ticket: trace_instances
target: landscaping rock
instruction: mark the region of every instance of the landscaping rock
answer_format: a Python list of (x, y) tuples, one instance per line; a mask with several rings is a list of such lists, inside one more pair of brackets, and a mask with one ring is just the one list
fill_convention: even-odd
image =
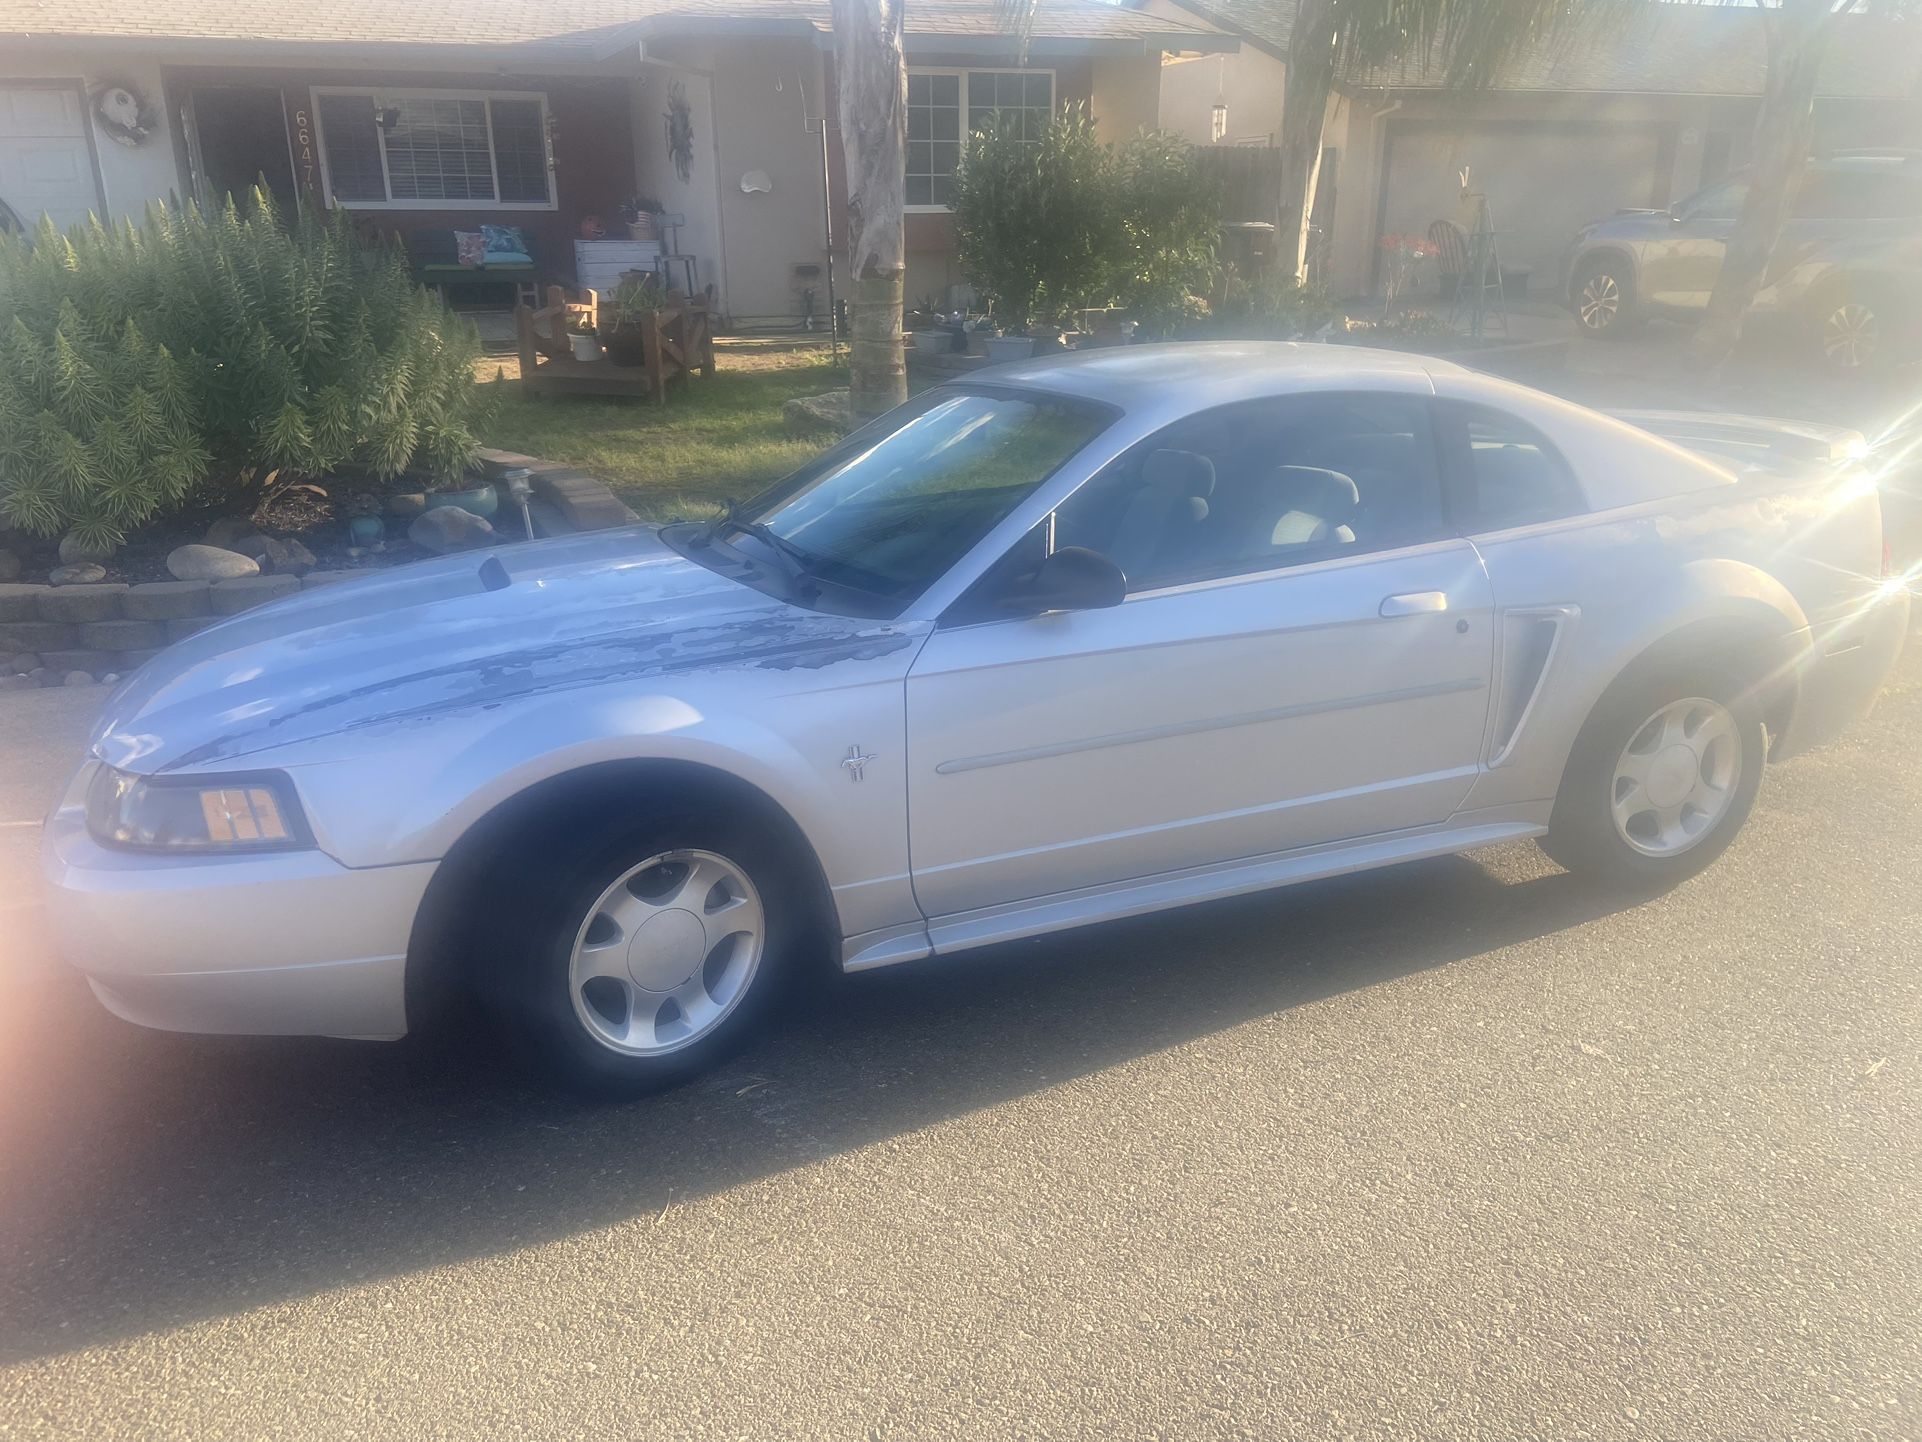
[(427, 507), (427, 499), (424, 493), (404, 493), (391, 495), (386, 498), (385, 507), (387, 514), (401, 518), (412, 518), (423, 514)]
[(39, 615), (39, 598), (48, 592), (49, 587), (42, 584), (0, 584), (0, 622), (36, 620)]
[(42, 655), (39, 669), (53, 673), (56, 685), (67, 672), (74, 670), (92, 670), (95, 666), (107, 664), (110, 658), (90, 649), (73, 648), (48, 651)]
[(119, 548), (115, 543), (89, 543), (81, 541), (73, 532), (63, 537), (58, 546), (59, 559), (63, 566), (90, 562), (99, 563), (111, 558)]
[(286, 575), (254, 575), (220, 581), (211, 588), (209, 596), (212, 609), (216, 615), (230, 615), (292, 594), (299, 589), (298, 577)]
[(407, 534), (414, 543), (437, 554), (443, 554), (477, 549), (492, 545), (496, 539), (493, 527), (487, 520), (457, 507), (444, 506), (423, 513), (410, 524)]
[(50, 590), (39, 599), (39, 613), (42, 620), (76, 623), (103, 621), (120, 615), (123, 597), (130, 588), (123, 583), (62, 586)]
[(224, 548), (201, 544), (189, 544), (176, 549), (167, 557), (167, 569), (179, 580), (221, 581), (259, 575), (259, 566), (252, 558)]
[(13, 655), (0, 665), (0, 674), (23, 673), (37, 668), (43, 664), (41, 658), (33, 653), (27, 652)]
[(0, 548), (0, 584), (17, 582), (22, 572), (22, 562), (14, 552), (8, 549)]
[(38, 683), (31, 675), (25, 674), (0, 675), (0, 692), (19, 691), (37, 689)]
[(118, 683), (121, 678), (121, 673), (111, 671), (99, 677), (100, 683), (104, 685), (112, 685)]
[(205, 545), (221, 549), (236, 549), (236, 543), (258, 534), (258, 527), (249, 517), (222, 517), (211, 523), (203, 538)]
[(210, 583), (203, 580), (182, 580), (178, 581), (144, 583), (131, 586), (122, 598), (121, 614), (131, 620), (163, 621), (177, 618), (206, 615), (210, 605), (208, 597)]
[(60, 685), (63, 674), (43, 666), (27, 673), (36, 687), (44, 688), (49, 685)]
[(76, 630), (71, 624), (34, 620), (17, 621), (0, 622), (0, 651), (42, 653), (46, 651), (63, 649), (73, 645)]
[(563, 468), (535, 472), (529, 479), (534, 501), (554, 508), (573, 531), (589, 531), (635, 524), (639, 517), (601, 481), (578, 470)]
[(91, 561), (79, 561), (55, 567), (47, 577), (52, 586), (90, 585), (105, 581), (107, 573), (102, 565)]
[(263, 537), (265, 544), (265, 556), (255, 557), (275, 573), (298, 576), (303, 575), (317, 564), (317, 559), (309, 549), (298, 539)]
[(84, 670), (73, 670), (66, 673), (64, 677), (64, 685), (68, 687), (81, 686), (89, 686), (94, 684), (94, 678), (91, 673)]
[(783, 404), (783, 428), (793, 435), (813, 435), (826, 432), (844, 434), (853, 428), (850, 390), (838, 390), (816, 395), (792, 398)]
[(114, 619), (92, 622), (81, 626), (81, 642), (88, 648), (101, 651), (120, 651), (158, 648), (166, 643), (164, 626), (158, 621)]
[(208, 615), (169, 619), (163, 623), (169, 645), (184, 640), (214, 624), (216, 617)]

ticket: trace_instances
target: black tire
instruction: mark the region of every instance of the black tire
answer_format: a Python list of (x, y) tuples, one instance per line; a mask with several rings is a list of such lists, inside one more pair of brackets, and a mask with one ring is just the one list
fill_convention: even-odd
[(1636, 298), (1632, 267), (1624, 259), (1604, 255), (1582, 262), (1578, 267), (1571, 283), (1569, 300), (1579, 332), (1592, 339), (1616, 340), (1628, 338), (1640, 330), (1641, 318)]
[[(1611, 886), (1647, 891), (1669, 888), (1705, 869), (1728, 848), (1751, 812), (1759, 789), (1766, 758), (1766, 732), (1760, 709), (1748, 685), (1706, 662), (1649, 669), (1623, 677), (1603, 696), (1575, 741), (1542, 848), (1563, 867)], [(1740, 755), (1730, 761), (1732, 795), (1725, 811), (1685, 849), (1667, 855), (1649, 855), (1623, 835), (1613, 812), (1617, 762), (1655, 716), (1671, 704), (1697, 698), (1715, 703), (1729, 712)]]
[[(490, 867), (495, 895), (479, 902), (497, 907), (477, 942), (478, 996), (528, 1063), (573, 1090), (604, 1100), (633, 1098), (682, 1083), (716, 1065), (747, 1042), (762, 1026), (800, 968), (799, 959), (816, 930), (797, 870), (765, 827), (725, 815), (693, 809), (653, 815), (610, 815), (572, 835), (551, 830), (527, 841), (505, 866)], [(745, 873), (759, 899), (764, 920), (762, 948), (744, 992), (713, 1028), (675, 1049), (647, 1055), (625, 1054), (600, 1039), (577, 1011), (570, 975), (574, 946), (598, 899), (632, 868), (654, 857), (686, 852), (713, 853)]]
[(1826, 373), (1841, 378), (1867, 378), (1881, 376), (1894, 367), (1910, 348), (1904, 315), (1898, 303), (1881, 287), (1859, 280), (1827, 285), (1810, 302), (1805, 320), (1811, 357)]

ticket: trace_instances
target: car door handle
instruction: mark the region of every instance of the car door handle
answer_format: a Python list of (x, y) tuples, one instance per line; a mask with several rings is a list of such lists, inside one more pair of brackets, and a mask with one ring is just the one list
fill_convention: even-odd
[(1379, 613), (1381, 617), (1396, 617), (1446, 612), (1448, 608), (1447, 593), (1440, 591), (1424, 591), (1390, 595), (1381, 602)]

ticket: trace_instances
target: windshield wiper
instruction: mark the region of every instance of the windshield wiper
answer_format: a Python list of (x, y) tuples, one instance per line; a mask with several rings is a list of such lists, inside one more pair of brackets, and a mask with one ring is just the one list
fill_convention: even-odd
[(819, 587), (809, 573), (814, 561), (810, 553), (777, 533), (764, 522), (747, 518), (740, 511), (736, 502), (730, 500), (724, 503), (725, 511), (710, 524), (708, 533), (711, 538), (723, 526), (745, 533), (760, 541), (778, 560), (790, 583), (797, 590), (817, 591)]

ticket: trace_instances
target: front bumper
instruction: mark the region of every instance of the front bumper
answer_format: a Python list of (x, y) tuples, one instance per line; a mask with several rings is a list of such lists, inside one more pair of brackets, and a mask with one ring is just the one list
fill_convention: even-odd
[(84, 973), (101, 1004), (128, 1021), (160, 1029), (195, 1032), (393, 1038), (406, 1033), (405, 958), (413, 923), (436, 862), (349, 869), (317, 850), (244, 856), (175, 857), (121, 852), (97, 844), (71, 798), (47, 818), (41, 854), (53, 937), (64, 959)]
[(1801, 667), (1794, 706), (1788, 726), (1771, 746), (1771, 757), (1777, 759), (1798, 754), (1830, 741), (1868, 713), (1908, 640), (1911, 601), (1906, 591), (1895, 587), (1878, 596), (1855, 615), (1821, 629)]

